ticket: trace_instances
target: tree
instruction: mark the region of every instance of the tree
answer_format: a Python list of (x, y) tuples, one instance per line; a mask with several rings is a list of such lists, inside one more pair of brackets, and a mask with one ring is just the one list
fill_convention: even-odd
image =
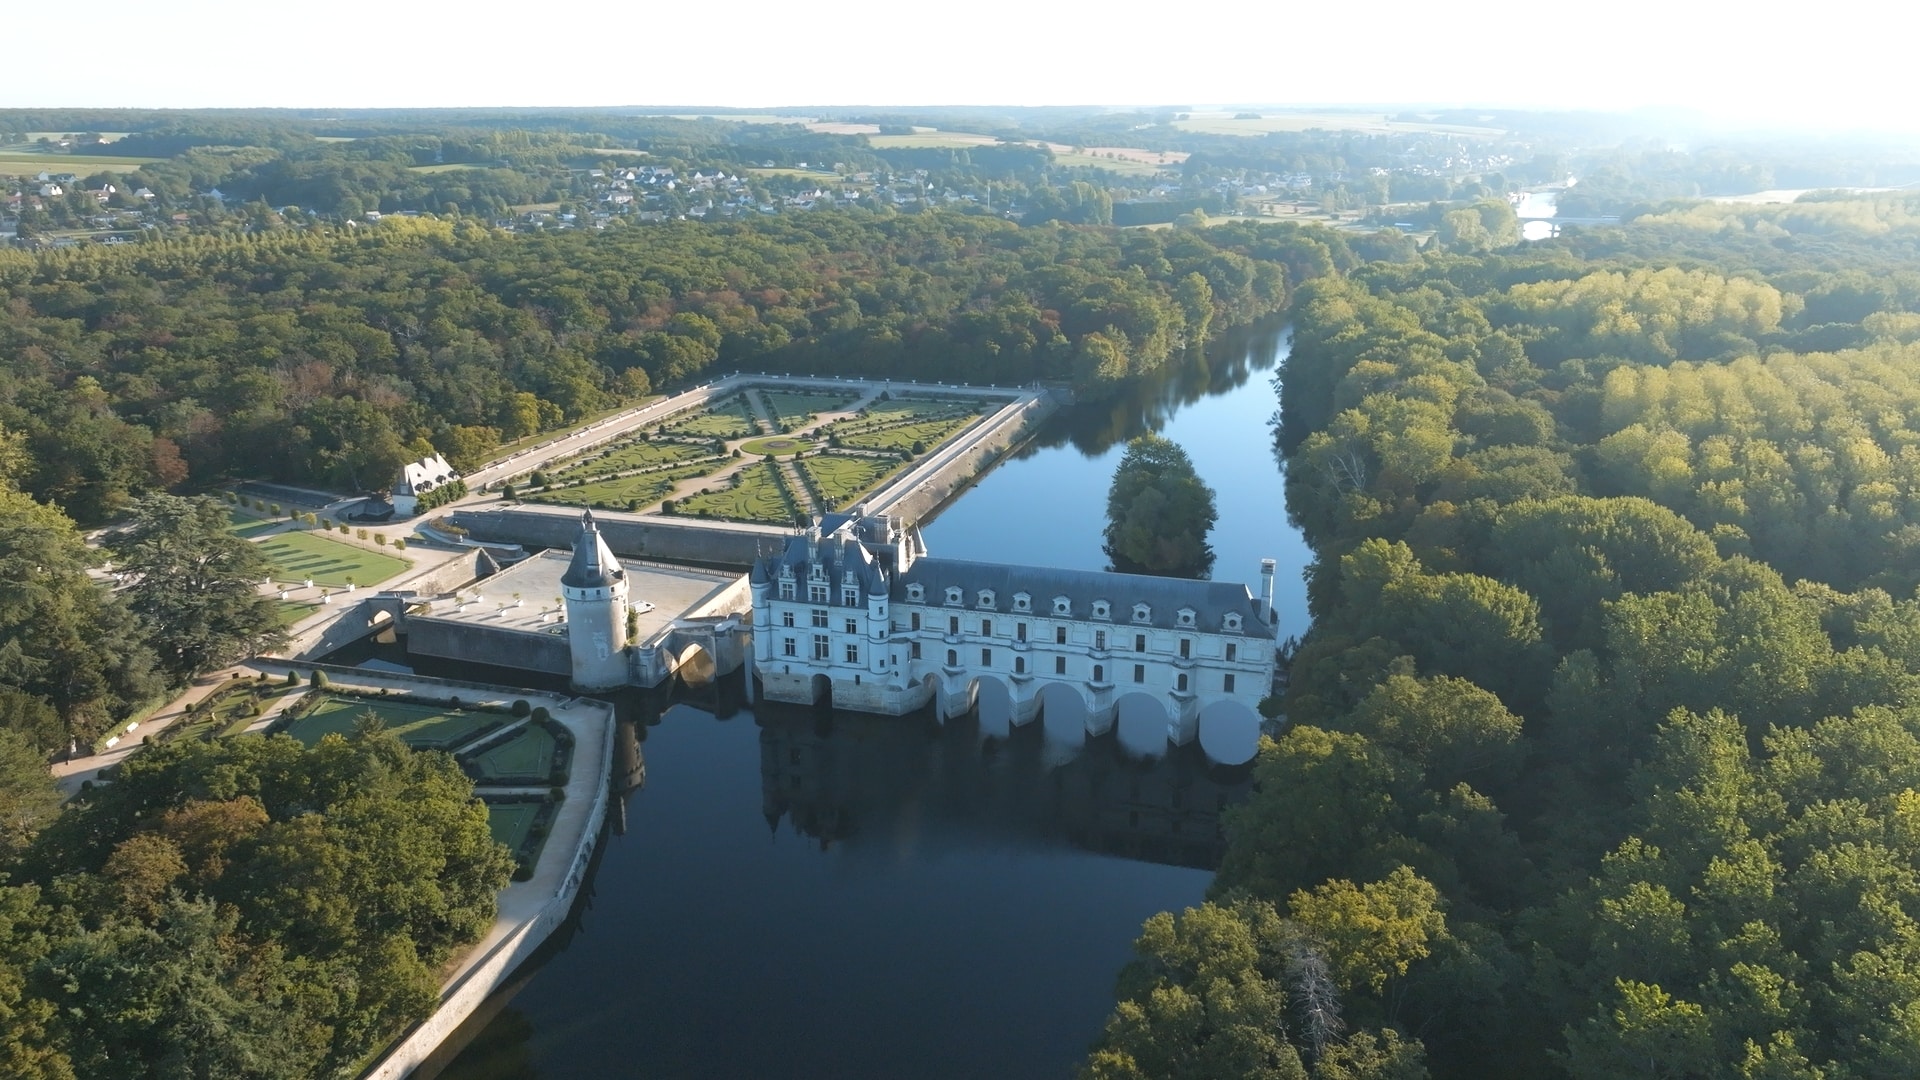
[(134, 507), (132, 524), (112, 539), (112, 550), (134, 582), (128, 590), (132, 607), (163, 647), (160, 665), (179, 681), (285, 642), (271, 600), (255, 590), (270, 567), (257, 548), (228, 531), (228, 513), (210, 497), (186, 498), (160, 494), (146, 497)]
[(5, 860), (26, 843), (41, 823), (58, 811), (60, 798), (47, 767), (44, 754), (35, 751), (21, 733), (0, 727), (0, 860)]
[(1186, 452), (1175, 443), (1150, 432), (1130, 442), (1109, 489), (1104, 550), (1117, 572), (1205, 579), (1211, 571), (1214, 555), (1206, 539), (1217, 518), (1215, 492), (1199, 478)]

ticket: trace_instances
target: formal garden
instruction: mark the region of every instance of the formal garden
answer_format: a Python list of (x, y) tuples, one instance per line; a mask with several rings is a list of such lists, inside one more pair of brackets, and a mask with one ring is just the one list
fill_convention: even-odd
[(553, 505), (778, 525), (790, 524), (809, 509), (840, 510), (857, 503), (918, 457), (963, 432), (996, 405), (987, 399), (931, 395), (896, 398), (884, 393), (859, 411), (832, 419), (862, 400), (855, 391), (804, 391), (757, 386), (690, 409), (651, 427), (536, 470), (505, 489), (508, 497)]
[(343, 588), (349, 585), (368, 586), (396, 576), (408, 569), (412, 563), (403, 558), (333, 540), (312, 532), (292, 531), (273, 535), (257, 541), (256, 545), (271, 564), (273, 579), (285, 583), (311, 581), (318, 586)]

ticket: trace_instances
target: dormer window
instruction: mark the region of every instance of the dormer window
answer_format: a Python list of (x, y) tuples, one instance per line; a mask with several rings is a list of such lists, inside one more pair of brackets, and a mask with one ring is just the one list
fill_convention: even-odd
[(962, 588), (954, 586), (946, 588), (945, 595), (945, 603), (949, 605), (960, 605), (962, 602)]
[(826, 574), (823, 566), (817, 563), (814, 563), (809, 565), (809, 580), (822, 581), (826, 580)]
[(1016, 593), (1013, 599), (1013, 609), (1017, 612), (1026, 612), (1031, 611), (1031, 595), (1023, 592), (1021, 593)]
[(1056, 596), (1053, 600), (1053, 613), (1058, 616), (1067, 616), (1071, 614), (1072, 607), (1070, 599), (1064, 596)]
[(1177, 621), (1179, 626), (1184, 627), (1191, 627), (1195, 625), (1196, 613), (1191, 609), (1182, 608), (1177, 614)]
[(908, 600), (914, 602), (923, 602), (925, 598), (923, 586), (917, 583), (908, 585), (907, 592)]
[(782, 563), (779, 568), (779, 574), (782, 578), (793, 579), (793, 567), (789, 564)]
[(791, 600), (795, 599), (795, 582), (789, 577), (779, 582), (779, 598), (783, 600)]
[(1139, 623), (1149, 622), (1151, 619), (1151, 607), (1144, 603), (1137, 603), (1132, 610), (1132, 618), (1134, 622)]
[(977, 595), (977, 607), (985, 609), (992, 609), (995, 605), (995, 593), (991, 590), (980, 590)]
[(1242, 620), (1240, 615), (1236, 613), (1230, 613), (1224, 616), (1223, 625), (1223, 629), (1228, 632), (1240, 632), (1242, 628)]
[(847, 606), (852, 607), (860, 605), (860, 600), (858, 588), (850, 586), (842, 589), (842, 598), (843, 606)]
[(1093, 618), (1100, 619), (1105, 619), (1110, 618), (1110, 606), (1107, 601), (1102, 600), (1093, 602), (1092, 609)]

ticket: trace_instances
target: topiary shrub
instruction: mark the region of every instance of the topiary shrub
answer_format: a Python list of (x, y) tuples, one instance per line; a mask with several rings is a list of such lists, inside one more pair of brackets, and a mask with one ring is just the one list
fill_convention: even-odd
[(534, 721), (544, 724), (551, 719), (551, 713), (545, 706), (542, 706), (532, 708), (531, 716)]
[(565, 801), (565, 791), (563, 786), (556, 786), (550, 789), (549, 796), (555, 803)]
[(556, 768), (551, 771), (549, 777), (549, 783), (556, 788), (563, 787), (568, 778), (566, 770)]
[(324, 671), (316, 670), (312, 672), (310, 682), (315, 689), (326, 689), (330, 684), (327, 674)]
[(512, 702), (510, 709), (511, 714), (515, 717), (526, 717), (530, 715), (532, 711), (532, 707), (528, 701), (524, 699), (517, 699)]
[(531, 865), (525, 862), (518, 862), (512, 874), (512, 880), (516, 882), (523, 882), (530, 881), (533, 876), (533, 869)]
[(294, 687), (298, 686), (300, 681), (297, 671), (289, 669), (283, 681), (283, 685), (289, 687)]

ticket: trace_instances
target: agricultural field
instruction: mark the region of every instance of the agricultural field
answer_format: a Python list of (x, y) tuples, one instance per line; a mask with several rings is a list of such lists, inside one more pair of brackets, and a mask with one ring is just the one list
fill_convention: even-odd
[(426, 174), (432, 174), (471, 170), (490, 171), (492, 166), (466, 163), (443, 163), (441, 164), (410, 166), (409, 171)]
[(995, 136), (934, 130), (898, 135), (868, 135), (869, 143), (876, 148), (964, 148), (999, 144), (1001, 140)]
[(412, 564), (406, 559), (367, 550), (308, 532), (288, 532), (257, 541), (261, 553), (271, 562), (274, 579), (284, 582), (293, 582), (311, 578), (317, 586), (343, 587), (349, 584), (365, 587), (387, 580), (409, 569)]
[(759, 429), (743, 396), (736, 394), (722, 401), (711, 404), (681, 419), (669, 423), (664, 427), (667, 433), (707, 438), (732, 439), (742, 438), (758, 433)]
[(845, 509), (885, 478), (901, 468), (904, 463), (896, 458), (859, 455), (839, 455), (828, 452), (796, 460), (795, 465), (811, 482), (815, 492), (821, 500), (835, 510)]
[(445, 707), (385, 701), (377, 698), (314, 691), (324, 695), (316, 704), (286, 726), (285, 732), (309, 746), (317, 744), (326, 734), (350, 734), (358, 717), (371, 710), (385, 721), (388, 730), (414, 749), (446, 750), (470, 740), (490, 728), (499, 726), (508, 719), (500, 714), (457, 712)]
[(1497, 128), (1390, 120), (1384, 112), (1343, 111), (1299, 112), (1278, 110), (1244, 118), (1232, 113), (1191, 113), (1186, 120), (1175, 121), (1174, 126), (1181, 130), (1198, 133), (1260, 137), (1276, 132), (1297, 132), (1315, 129), (1359, 131), (1369, 133), (1405, 132), (1438, 132), (1467, 135), (1496, 135), (1504, 133)]
[(652, 442), (643, 437), (622, 442), (560, 466), (557, 470), (549, 469), (548, 476), (551, 484), (569, 483), (574, 480), (666, 465), (711, 456), (710, 446), (678, 442)]
[(103, 155), (52, 154), (16, 147), (0, 148), (0, 175), (23, 176), (34, 176), (43, 171), (51, 173), (72, 173), (84, 176), (89, 173), (110, 170), (130, 171), (161, 159), (149, 157), (128, 157)]
[(1074, 151), (1070, 149), (1064, 151), (1055, 150), (1054, 159), (1056, 164), (1065, 167), (1078, 167), (1102, 169), (1127, 176), (1144, 177), (1153, 175), (1165, 169), (1177, 168), (1177, 165), (1160, 165), (1130, 157), (1108, 157), (1105, 152)]
[(528, 723), (517, 731), (511, 739), (476, 753), (463, 755), (461, 761), (468, 767), (479, 784), (521, 783), (545, 786), (549, 781), (557, 743), (553, 735), (540, 723)]
[(675, 510), (678, 516), (705, 517), (780, 525), (791, 524), (796, 514), (773, 464), (755, 463), (734, 474), (736, 481), (733, 486), (705, 494), (696, 495), (679, 501)]
[(818, 393), (760, 390), (761, 397), (778, 420), (790, 422), (797, 421), (803, 422), (811, 415), (843, 409), (857, 399), (857, 395), (850, 393)]
[(645, 473), (609, 480), (595, 481), (563, 488), (551, 488), (523, 496), (526, 501), (585, 508), (626, 510), (630, 507), (648, 507), (666, 498), (682, 480), (707, 474), (722, 467), (722, 463), (715, 462)]

